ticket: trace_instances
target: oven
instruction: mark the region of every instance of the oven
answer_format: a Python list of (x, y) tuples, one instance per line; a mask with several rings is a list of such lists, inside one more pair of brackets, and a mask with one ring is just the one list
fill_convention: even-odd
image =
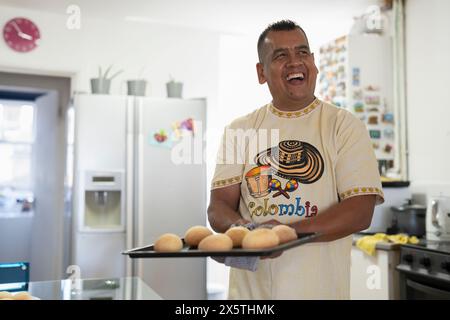
[(441, 246), (437, 251), (438, 245), (432, 246), (428, 244), (424, 245), (403, 245), (401, 248), (401, 262), (396, 268), (399, 273), (400, 289), (400, 295), (401, 299), (414, 300), (450, 300), (450, 252), (445, 251), (446, 246)]

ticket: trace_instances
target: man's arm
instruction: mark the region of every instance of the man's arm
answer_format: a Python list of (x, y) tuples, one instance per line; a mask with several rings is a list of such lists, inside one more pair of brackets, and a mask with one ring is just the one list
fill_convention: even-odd
[(298, 233), (303, 233), (318, 232), (322, 234), (316, 241), (321, 242), (333, 241), (368, 228), (370, 225), (375, 205), (376, 195), (365, 195), (352, 197), (332, 206), (317, 216), (310, 218), (301, 220), (300, 222), (294, 223), (291, 226), (295, 228)]
[(250, 222), (242, 218), (238, 211), (240, 196), (240, 184), (235, 184), (233, 185), (217, 189), (211, 191), (210, 200), (210, 204), (208, 208), (208, 219), (210, 224), (214, 231), (224, 233), (233, 223), (240, 223), (244, 224)]

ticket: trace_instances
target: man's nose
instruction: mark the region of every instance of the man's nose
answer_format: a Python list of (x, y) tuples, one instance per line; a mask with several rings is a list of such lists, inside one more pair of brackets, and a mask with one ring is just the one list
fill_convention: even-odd
[(291, 67), (302, 65), (304, 63), (302, 58), (298, 55), (292, 54), (293, 55), (289, 55), (289, 59), (288, 60), (287, 65)]

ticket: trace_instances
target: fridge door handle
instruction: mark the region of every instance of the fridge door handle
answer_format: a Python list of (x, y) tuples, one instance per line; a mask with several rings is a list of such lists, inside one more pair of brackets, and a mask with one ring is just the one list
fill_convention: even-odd
[[(143, 125), (143, 100), (140, 98), (135, 98), (135, 122), (136, 129), (134, 137), (134, 149), (133, 153), (134, 161), (134, 204), (135, 220), (134, 225), (136, 246), (141, 246), (144, 242), (144, 225), (142, 222), (144, 221), (143, 184), (144, 180), (142, 176), (144, 160), (143, 162), (144, 134), (142, 131)], [(141, 275), (143, 272), (143, 263), (142, 259), (138, 259), (136, 269), (137, 275)]]
[[(134, 202), (133, 198), (134, 188), (134, 184), (133, 180), (134, 174), (134, 142), (134, 104), (134, 100), (131, 96), (127, 101), (126, 124), (127, 124), (126, 131), (126, 195), (126, 202), (125, 200), (126, 208), (126, 245), (127, 249), (135, 247), (134, 230), (135, 219), (133, 214), (134, 210)], [(133, 259), (127, 259), (126, 268), (127, 276), (135, 276), (134, 268), (135, 270)]]

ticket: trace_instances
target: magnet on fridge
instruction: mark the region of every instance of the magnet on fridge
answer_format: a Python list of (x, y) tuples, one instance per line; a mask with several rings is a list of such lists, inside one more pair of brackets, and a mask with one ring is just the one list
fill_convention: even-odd
[(372, 107), (367, 110), (368, 112), (372, 112), (379, 113), (380, 112), (378, 107)]
[(379, 143), (375, 142), (372, 143), (373, 149), (377, 150), (378, 148), (379, 150)]
[(372, 139), (379, 139), (381, 138), (381, 134), (380, 130), (369, 130), (369, 134)]
[(368, 95), (366, 96), (365, 97), (365, 103), (369, 105), (375, 105), (379, 106), (380, 104), (380, 97), (375, 95)]
[(165, 130), (166, 129), (161, 129), (156, 131), (150, 132), (147, 139), (149, 144), (150, 145), (154, 146), (167, 148), (171, 148), (173, 144), (173, 140), (171, 139), (171, 135), (173, 135), (173, 132), (171, 133)]
[(364, 107), (363, 103), (359, 102), (355, 102), (357, 103), (354, 103), (353, 107), (355, 112), (358, 113), (364, 112)]
[(365, 87), (366, 92), (367, 91), (371, 91), (373, 92), (375, 91), (379, 91), (379, 87), (374, 85), (369, 85)]
[(386, 113), (384, 114), (383, 114), (382, 118), (382, 122), (387, 123), (392, 123), (394, 122), (394, 118), (392, 113)]
[(357, 89), (353, 90), (353, 99), (356, 100), (362, 100), (363, 98), (363, 94), (361, 89)]
[(352, 69), (352, 85), (355, 86), (360, 86), (360, 68), (355, 67), (353, 68)]
[(384, 129), (383, 133), (384, 137), (388, 139), (392, 139), (394, 136), (394, 130), (391, 128), (387, 128), (385, 129)]
[(175, 134), (176, 140), (179, 140), (185, 134), (189, 134), (194, 135), (194, 120), (191, 118), (190, 118), (180, 121), (176, 121), (172, 123), (172, 128)]
[(373, 125), (377, 125), (378, 123), (378, 116), (376, 115), (372, 115), (374, 116), (369, 116), (368, 120), (368, 124)]
[(393, 148), (394, 147), (390, 144), (386, 144), (384, 147), (384, 152), (387, 153), (391, 153), (391, 152)]

